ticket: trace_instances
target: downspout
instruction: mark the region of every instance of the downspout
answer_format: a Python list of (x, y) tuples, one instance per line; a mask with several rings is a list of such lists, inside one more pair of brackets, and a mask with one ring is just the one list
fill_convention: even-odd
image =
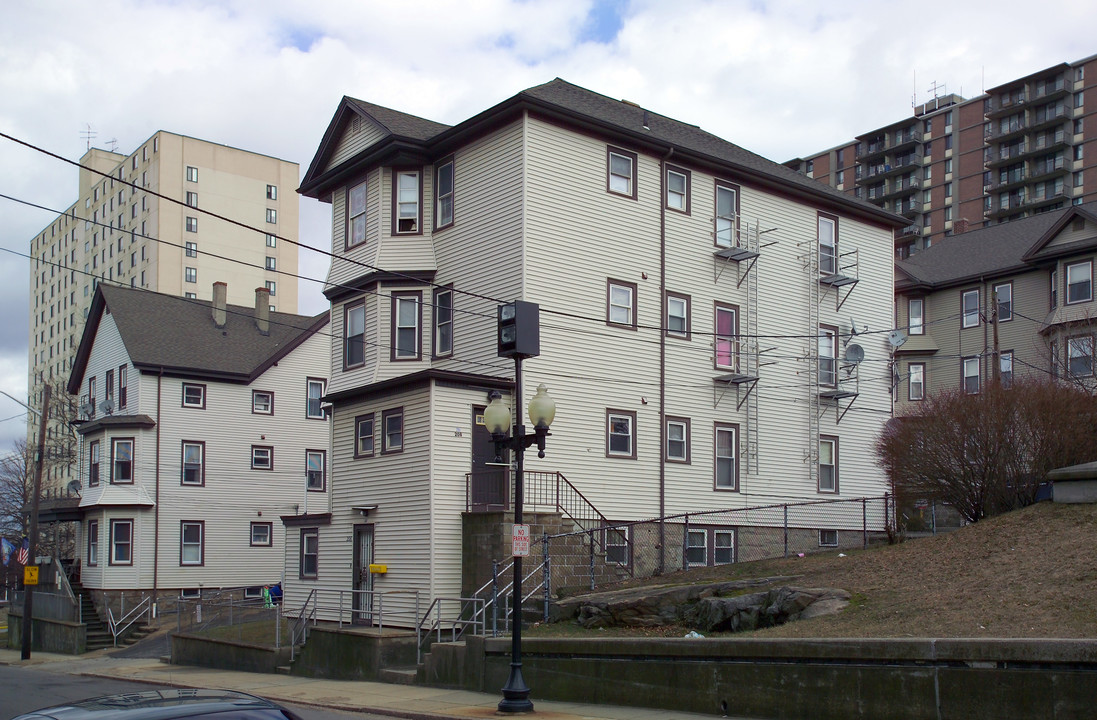
[[(659, 415), (660, 437), (659, 464), (659, 517), (664, 518), (666, 514), (665, 508), (666, 468), (665, 464), (666, 430), (665, 410), (666, 392), (666, 330), (663, 326), (667, 317), (666, 278), (666, 216), (665, 197), (666, 163), (675, 152), (672, 145), (660, 162), (659, 202), (660, 214), (660, 316), (659, 325), (660, 329), (659, 346), (660, 359), (659, 364)], [(665, 549), (666, 543), (664, 522), (660, 519), (659, 530), (659, 567), (661, 572), (665, 571)]]
[(152, 602), (154, 619), (158, 616), (158, 571), (159, 539), (159, 514), (160, 502), (159, 498), (160, 482), (161, 436), (161, 412), (163, 367), (161, 367), (157, 380), (157, 400), (155, 470), (154, 497), (154, 554), (153, 577), (153, 593)]

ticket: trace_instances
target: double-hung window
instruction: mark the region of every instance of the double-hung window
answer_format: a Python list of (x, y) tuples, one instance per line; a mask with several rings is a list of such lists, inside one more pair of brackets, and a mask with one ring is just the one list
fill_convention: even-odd
[(306, 487), (308, 491), (324, 491), (326, 488), (326, 451), (322, 450), (306, 450)]
[(976, 289), (963, 292), (962, 297), (962, 328), (978, 327), (980, 319), (980, 291)]
[(188, 408), (205, 409), (206, 404), (205, 399), (205, 392), (206, 388), (204, 384), (182, 383), (182, 406)]
[(925, 363), (911, 363), (908, 367), (908, 399), (912, 401), (920, 401), (924, 399), (925, 395)]
[(355, 457), (365, 457), (374, 455), (374, 413), (366, 415), (355, 417)]
[(364, 242), (366, 238), (367, 183), (364, 181), (351, 187), (348, 193), (347, 210), (346, 247), (350, 248)]
[(193, 166), (186, 166), (186, 180), (190, 182), (198, 182), (198, 168)]
[(1066, 265), (1066, 304), (1071, 304), (1092, 301), (1092, 261), (1086, 261)]
[(318, 419), (322, 420), (326, 418), (322, 402), (326, 387), (324, 379), (310, 378), (307, 381), (306, 418), (311, 419)]
[(730, 564), (735, 562), (735, 530), (713, 530), (713, 564), (717, 565)]
[(666, 173), (666, 208), (688, 214), (690, 210), (690, 190), (691, 172), (682, 168), (668, 166)]
[(910, 335), (921, 335), (925, 333), (924, 304), (924, 299), (920, 298), (913, 298), (908, 300), (908, 331)]
[(606, 413), (606, 457), (614, 457), (636, 459), (636, 412), (608, 409)]
[(965, 394), (976, 394), (980, 392), (980, 385), (981, 365), (979, 357), (970, 357), (962, 359), (962, 374), (963, 372), (962, 387)]
[(266, 211), (266, 222), (270, 224), (277, 224), (277, 210), (269, 207)]
[(454, 160), (450, 158), (436, 165), (435, 180), (435, 192), (436, 200), (434, 224), (436, 229), (441, 229), (454, 223)]
[(708, 564), (708, 549), (707, 545), (708, 533), (707, 529), (691, 529), (687, 532), (686, 547), (686, 560), (688, 566), (703, 566)]
[(129, 519), (111, 519), (110, 524), (110, 550), (109, 565), (133, 565), (133, 521)]
[(99, 520), (89, 520), (87, 534), (87, 564), (90, 566), (97, 566), (99, 558)]
[(204, 564), (204, 521), (181, 521), (180, 566), (200, 566)]
[(126, 408), (128, 399), (128, 366), (123, 365), (118, 368), (118, 405), (120, 409)]
[(364, 301), (359, 301), (344, 307), (344, 369), (364, 365), (365, 339), (365, 308)]
[(622, 527), (608, 527), (604, 529), (603, 536), (606, 562), (622, 565), (629, 565), (629, 526)]
[(821, 436), (819, 440), (818, 475), (818, 492), (838, 493), (838, 438), (831, 436)]
[(266, 198), (269, 200), (277, 200), (277, 186), (268, 184), (266, 187)]
[(273, 470), (273, 447), (267, 446), (256, 446), (254, 444), (251, 448), (251, 465), (252, 469), (267, 470)]
[(299, 579), (316, 579), (318, 575), (318, 528), (302, 528), (300, 538)]
[(1000, 356), (999, 365), (1001, 386), (1008, 389), (1012, 386), (1013, 374), (1013, 352), (1003, 352)]
[(610, 147), (607, 151), (607, 188), (609, 192), (630, 197), (635, 200), (637, 196), (636, 177), (636, 169), (638, 158), (637, 154), (617, 148)]
[(392, 297), (392, 360), (417, 360), (421, 358), (421, 343), (420, 339), (421, 317), (421, 292), (412, 293), (394, 293)]
[(733, 370), (738, 369), (738, 307), (718, 303), (715, 307), (715, 334), (714, 338), (715, 358), (714, 365), (716, 369)]
[(724, 248), (738, 246), (738, 234), (739, 194), (738, 187), (725, 184), (716, 184), (715, 245)]
[(182, 463), (181, 485), (204, 485), (205, 479), (204, 449), (205, 443), (201, 441), (183, 441), (182, 442)]
[(1051, 310), (1056, 309), (1058, 304), (1057, 271), (1053, 268), (1049, 274), (1049, 305)]
[(194, 192), (188, 191), (185, 196), (186, 205), (191, 207), (198, 208), (198, 193)]
[(265, 269), (269, 271), (277, 271), (277, 262), (276, 258), (268, 255), (265, 259)]
[(819, 385), (833, 388), (837, 387), (838, 373), (837, 359), (838, 355), (838, 334), (836, 328), (825, 326), (820, 326), (818, 341)]
[[(197, 233), (198, 231), (198, 218), (188, 216), (185, 220), (185, 228), (186, 232)], [(196, 256), (196, 252), (193, 256), (189, 251), (187, 254), (190, 257)], [(192, 244), (189, 242), (188, 246)]]
[(194, 267), (185, 267), (185, 274), (184, 278), (186, 283), (197, 283), (197, 269)]
[(272, 546), (273, 523), (267, 522), (250, 522), (250, 546), (257, 547), (267, 547)]
[(607, 323), (635, 328), (637, 327), (636, 306), (636, 296), (637, 288), (635, 284), (612, 280), (607, 281)]
[(1067, 341), (1068, 359), (1068, 369), (1070, 376), (1075, 378), (1088, 377), (1094, 375), (1094, 336), (1069, 337)]
[(89, 487), (93, 487), (98, 485), (100, 480), (100, 454), (101, 450), (100, 441), (90, 441), (89, 450)]
[(819, 270), (822, 275), (827, 276), (836, 275), (838, 271), (838, 235), (837, 218), (828, 215), (820, 214), (818, 219)]
[(1013, 315), (1012, 310), (1012, 283), (1003, 283), (994, 287), (999, 322), (1004, 322), (1012, 320)]
[(433, 333), (432, 354), (435, 358), (451, 356), (453, 351), (453, 290), (446, 288), (438, 288), (433, 291)]
[(273, 415), (273, 393), (268, 391), (253, 390), (252, 395), (252, 414)]
[(403, 448), (404, 425), (403, 408), (382, 411), (382, 453), (392, 453), (401, 452)]
[(404, 170), (395, 172), (394, 189), (395, 220), (394, 234), (416, 234), (421, 232), (421, 173), (417, 170)]
[(689, 338), (690, 334), (689, 320), (690, 312), (690, 296), (667, 293), (666, 302), (667, 313), (665, 331), (668, 337)]
[(715, 426), (715, 468), (714, 485), (715, 489), (737, 491), (739, 476), (737, 444), (738, 440), (738, 425), (718, 423)]
[(134, 438), (114, 438), (112, 442), (112, 471), (111, 484), (132, 484), (134, 480), (133, 470), (134, 466), (133, 458), (134, 448)]
[(666, 427), (666, 460), (669, 462), (690, 463), (690, 422), (688, 418), (668, 417)]
[(88, 397), (89, 419), (94, 418), (96, 410), (96, 379), (93, 375), (88, 382)]

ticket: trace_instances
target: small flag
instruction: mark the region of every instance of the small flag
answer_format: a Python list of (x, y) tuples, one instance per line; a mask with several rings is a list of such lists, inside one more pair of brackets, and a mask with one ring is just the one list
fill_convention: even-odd
[(6, 538), (0, 538), (0, 559), (2, 559), (3, 565), (8, 566), (12, 555), (16, 548), (15, 544)]
[(29, 538), (24, 536), (23, 542), (18, 552), (17, 560), (21, 564), (25, 566), (28, 564), (29, 556)]

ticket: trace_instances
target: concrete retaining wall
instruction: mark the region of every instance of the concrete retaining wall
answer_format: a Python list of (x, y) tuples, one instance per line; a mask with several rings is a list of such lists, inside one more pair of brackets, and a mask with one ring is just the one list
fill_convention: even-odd
[(372, 634), (317, 627), (310, 629), (307, 642), (293, 663), (292, 674), (302, 676), (349, 680), (378, 680), (380, 669), (396, 667), (414, 667), (417, 659), (415, 633), (386, 631), (382, 634)]
[(218, 640), (188, 634), (173, 634), (171, 640), (172, 645), (171, 654), (172, 663), (177, 664), (241, 671), (275, 673), (278, 666), (289, 664), (291, 649), (287, 647), (279, 649), (237, 642)]
[[(32, 622), (31, 647), (32, 651), (50, 652), (76, 655), (86, 652), (87, 640), (87, 627), (83, 624), (63, 621), (34, 618)], [(7, 642), (7, 647), (17, 649), (22, 647), (22, 639), (23, 619), (19, 608), (9, 608)]]
[[(535, 700), (579, 701), (764, 718), (923, 720), (929, 718), (1059, 719), (1090, 717), (1097, 697), (1097, 640), (919, 640), (595, 639), (528, 639), (523, 641), (523, 674)], [(510, 639), (470, 638), (466, 643), (433, 647), (424, 672), (427, 683), (496, 693), (509, 677)]]

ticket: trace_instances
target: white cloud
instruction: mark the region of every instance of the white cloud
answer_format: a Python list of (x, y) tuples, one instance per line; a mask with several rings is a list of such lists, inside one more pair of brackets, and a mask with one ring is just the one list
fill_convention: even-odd
[[(79, 132), (90, 122), (99, 147), (116, 138), (119, 150), (127, 153), (160, 128), (298, 161), (304, 172), (341, 97), (346, 94), (447, 123), (459, 122), (525, 88), (559, 76), (614, 98), (624, 98), (705, 129), (778, 162), (831, 146), (908, 115), (914, 98), (923, 103), (933, 80), (965, 95), (1093, 52), (1088, 33), (1068, 30), (1097, 26), (1097, 4), (1047, 0), (1035, 12), (1031, 3), (1005, 0), (988, 9), (982, 4), (925, 0), (919, 3), (860, 0), (824, 4), (809, 0), (634, 0), (623, 9), (621, 33), (607, 43), (579, 41), (593, 6), (592, 0), (456, 0), (301, 2), (294, 0), (207, 2), (8, 0), (0, 30), (0, 130), (77, 160), (86, 148)], [(0, 139), (0, 192), (62, 209), (76, 198), (76, 169)], [(54, 216), (0, 199), (0, 246), (26, 253), (28, 240)], [(330, 208), (303, 198), (301, 240), (327, 248)], [(7, 312), (26, 318), (26, 264), (6, 263), (0, 252), (0, 270), (18, 305)], [(19, 397), (25, 392), (25, 375), (0, 355), (0, 388)], [(0, 351), (26, 352), (26, 324), (8, 324)], [(314, 313), (325, 307), (316, 285), (303, 283), (301, 311)], [(327, 271), (325, 257), (303, 252), (301, 270), (318, 278)]]

